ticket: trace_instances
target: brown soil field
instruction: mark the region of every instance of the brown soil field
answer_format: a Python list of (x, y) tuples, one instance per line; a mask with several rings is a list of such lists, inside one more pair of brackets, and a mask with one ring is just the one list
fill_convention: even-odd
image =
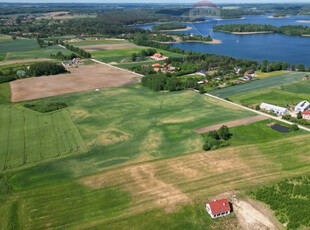
[(81, 46), (81, 48), (89, 52), (98, 51), (116, 50), (119, 49), (136, 48), (141, 48), (141, 46), (138, 46), (132, 43), (121, 43), (117, 44), (99, 44), (93, 45)]
[(104, 88), (117, 87), (136, 83), (140, 81), (141, 76), (134, 73), (116, 68), (106, 65), (99, 64), (97, 65), (91, 65), (77, 68), (71, 67), (66, 69), (72, 73), (68, 74), (63, 74), (52, 76), (35, 77), (17, 80), (10, 83), (12, 95), (11, 101), (13, 102), (29, 100), (70, 93), (91, 90), (91, 89)]
[(202, 128), (200, 129), (195, 130), (195, 132), (200, 133), (198, 134), (204, 133), (215, 130), (217, 130), (223, 126), (224, 125), (226, 125), (228, 127), (233, 127), (237, 126), (242, 125), (253, 123), (255, 122), (264, 120), (269, 119), (267, 116), (259, 115), (257, 116), (233, 121), (219, 124)]

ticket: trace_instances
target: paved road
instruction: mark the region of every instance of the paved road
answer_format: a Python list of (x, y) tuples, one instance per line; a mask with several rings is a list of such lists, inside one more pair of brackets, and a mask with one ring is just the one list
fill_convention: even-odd
[[(244, 109), (251, 111), (260, 115), (262, 115), (279, 121), (290, 125), (295, 124), (295, 123), (285, 120), (280, 117), (272, 116), (274, 115), (267, 114), (263, 112), (252, 109), (238, 104), (230, 101), (228, 101), (219, 97), (206, 93), (204, 95), (208, 96), (213, 98), (224, 102), (241, 108)], [(310, 132), (310, 129), (300, 125), (298, 125), (299, 128), (304, 130)], [(200, 91), (196, 90), (194, 91), (198, 92)]]

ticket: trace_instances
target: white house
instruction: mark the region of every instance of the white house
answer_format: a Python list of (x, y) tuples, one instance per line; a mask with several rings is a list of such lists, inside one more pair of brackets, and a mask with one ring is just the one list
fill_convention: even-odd
[(260, 108), (260, 109), (264, 109), (268, 111), (276, 114), (277, 115), (284, 115), (288, 113), (289, 112), (288, 109), (281, 107), (265, 103), (261, 103)]
[(231, 211), (231, 208), (229, 203), (227, 199), (223, 199), (221, 200), (217, 200), (210, 202), (206, 204), (206, 209), (209, 214), (212, 217), (210, 218), (215, 218), (223, 216), (229, 215)]
[(295, 108), (294, 110), (300, 112), (298, 111), (302, 112), (306, 111), (310, 106), (310, 103), (309, 102), (305, 100), (305, 101), (300, 102)]
[(310, 111), (306, 111), (302, 113), (302, 118), (306, 120), (310, 120)]

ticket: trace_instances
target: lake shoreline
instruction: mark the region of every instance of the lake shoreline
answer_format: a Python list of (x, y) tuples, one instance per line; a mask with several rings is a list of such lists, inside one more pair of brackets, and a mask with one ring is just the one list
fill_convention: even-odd
[(179, 41), (166, 42), (162, 42), (154, 41), (155, 42), (163, 44), (170, 44), (185, 43), (197, 43), (212, 44), (220, 44), (224, 43), (222, 41), (217, 39), (213, 39), (212, 41), (207, 41), (191, 40), (183, 41), (179, 40)]
[[(239, 35), (243, 35), (258, 34), (266, 34), (275, 33), (271, 31), (258, 31), (256, 32), (231, 32), (231, 35), (232, 34)], [(226, 33), (230, 33), (230, 32), (228, 32)]]

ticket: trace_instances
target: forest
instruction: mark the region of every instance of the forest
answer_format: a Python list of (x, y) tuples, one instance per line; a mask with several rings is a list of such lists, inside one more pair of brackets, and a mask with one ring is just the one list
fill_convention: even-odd
[(310, 27), (303, 26), (299, 25), (299, 26), (290, 25), (282, 26), (278, 27), (270, 25), (249, 24), (231, 24), (227, 25), (222, 25), (214, 26), (213, 29), (215, 31), (231, 33), (238, 32), (267, 32), (280, 33), (288, 35), (295, 35), (299, 36), (304, 35), (309, 35), (310, 33)]

